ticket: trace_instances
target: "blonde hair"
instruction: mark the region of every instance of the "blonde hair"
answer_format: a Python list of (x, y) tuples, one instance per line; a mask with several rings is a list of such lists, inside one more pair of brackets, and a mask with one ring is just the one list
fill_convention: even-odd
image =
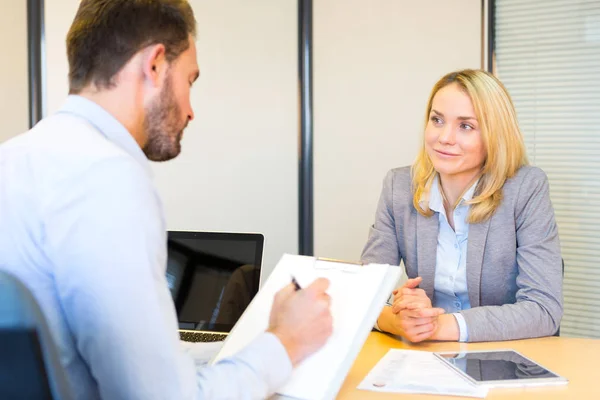
[[(450, 73), (441, 78), (434, 86), (428, 100), (425, 118), (426, 127), (432, 107), (433, 100), (438, 91), (451, 84), (456, 84), (470, 97), (479, 125), (481, 135), (487, 155), (483, 165), (475, 196), (468, 202), (471, 206), (467, 221), (471, 223), (480, 223), (491, 217), (502, 200), (502, 189), (506, 179), (510, 178), (523, 166), (528, 164), (523, 137), (518, 125), (515, 109), (509, 94), (501, 82), (494, 76), (486, 71), (467, 69)], [(426, 205), (420, 205), (421, 198), (428, 198), (431, 185), (437, 175), (432, 162), (426, 151), (424, 140), (423, 145), (411, 169), (414, 206), (419, 213), (428, 217), (434, 214)]]

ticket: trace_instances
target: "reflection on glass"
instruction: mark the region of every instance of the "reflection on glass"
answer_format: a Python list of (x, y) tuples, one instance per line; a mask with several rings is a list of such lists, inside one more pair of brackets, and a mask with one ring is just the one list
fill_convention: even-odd
[(212, 243), (195, 239), (170, 239), (168, 241), (168, 259), (166, 275), (168, 286), (174, 301), (178, 317), (180, 329), (206, 330), (227, 332), (232, 328), (258, 290), (260, 277), (260, 268), (253, 263), (256, 258), (256, 246), (254, 242), (240, 242)]
[(539, 378), (553, 378), (558, 376), (517, 353), (510, 351), (497, 351), (493, 352), (461, 353), (445, 354), (441, 355), (458, 368), (477, 381), (515, 380)]
[(255, 265), (247, 264), (236, 269), (231, 276), (224, 289), (219, 311), (216, 323), (223, 324), (234, 325), (247, 307), (252, 299), (258, 288), (260, 276), (258, 268)]

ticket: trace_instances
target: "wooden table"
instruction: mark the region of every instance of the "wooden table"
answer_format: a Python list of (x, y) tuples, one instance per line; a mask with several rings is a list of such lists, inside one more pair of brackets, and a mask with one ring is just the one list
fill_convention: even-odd
[(429, 342), (413, 345), (379, 332), (372, 332), (365, 343), (338, 394), (338, 399), (375, 399), (379, 400), (392, 399), (417, 399), (421, 400), (438, 399), (448, 400), (455, 399), (467, 399), (464, 397), (383, 393), (355, 389), (366, 375), (387, 352), (390, 348), (430, 351), (487, 350), (505, 348), (512, 348), (569, 380), (569, 385), (523, 388), (495, 388), (490, 390), (486, 399), (494, 400), (507, 399), (542, 399), (546, 400), (563, 399), (600, 399), (600, 340), (552, 337), (514, 341), (481, 343)]

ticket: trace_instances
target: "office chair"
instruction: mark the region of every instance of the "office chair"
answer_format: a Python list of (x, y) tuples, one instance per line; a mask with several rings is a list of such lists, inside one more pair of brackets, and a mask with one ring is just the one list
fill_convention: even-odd
[(41, 399), (68, 400), (72, 398), (67, 383), (65, 373), (59, 361), (58, 351), (50, 335), (49, 329), (40, 308), (28, 289), (15, 277), (7, 273), (0, 271), (0, 399)]

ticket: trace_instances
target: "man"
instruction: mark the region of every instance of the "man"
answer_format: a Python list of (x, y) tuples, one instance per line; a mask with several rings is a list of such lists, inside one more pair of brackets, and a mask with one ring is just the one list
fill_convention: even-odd
[(210, 367), (196, 370), (193, 359), (181, 351), (174, 308), (165, 279), (166, 257), (166, 228), (160, 200), (152, 182), (148, 160), (165, 161), (179, 155), (182, 132), (194, 115), (190, 103), (190, 89), (199, 74), (194, 41), (195, 21), (192, 10), (185, 0), (83, 0), (67, 37), (70, 94), (61, 110), (24, 134), (0, 146), (0, 268), (16, 275), (30, 288), (42, 308), (58, 347), (75, 398), (140, 399), (259, 398), (268, 396), (289, 377), (292, 367), (323, 345), (333, 330), (325, 279), (297, 292), (291, 284), (275, 296), (268, 330), (237, 355)]

